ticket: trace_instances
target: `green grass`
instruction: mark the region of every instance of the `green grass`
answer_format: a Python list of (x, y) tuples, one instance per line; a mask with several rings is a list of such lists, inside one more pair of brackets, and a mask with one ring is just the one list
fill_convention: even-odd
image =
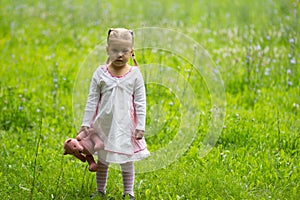
[[(199, 104), (200, 114), (199, 133), (187, 150), (176, 161), (161, 169), (146, 173), (136, 173), (135, 191), (137, 199), (300, 199), (300, 193), (300, 103), (299, 38), (300, 26), (299, 22), (300, 2), (295, 0), (252, 1), (248, 0), (178, 1), (115, 1), (61, 1), (49, 0), (42, 2), (34, 0), (22, 1), (18, 0), (12, 1), (2, 0), (0, 8), (0, 108), (1, 112), (0, 119), (0, 195), (2, 199), (87, 199), (95, 189), (94, 174), (88, 172), (85, 164), (69, 156), (63, 156), (63, 141), (68, 137), (74, 136), (80, 124), (74, 124), (74, 117), (72, 111), (72, 99), (73, 89), (80, 66), (91, 50), (105, 39), (108, 28), (121, 26), (133, 29), (150, 26), (175, 29), (191, 37), (206, 49), (222, 75), (226, 92), (226, 116), (221, 136), (212, 151), (204, 157), (199, 157), (199, 151), (209, 123), (210, 97), (203, 80), (199, 78), (196, 82), (199, 88), (195, 88)], [(162, 127), (157, 135), (149, 133), (148, 142), (150, 151), (156, 151), (170, 142), (178, 129), (180, 100), (166, 89), (148, 85), (148, 105), (149, 113), (147, 125), (155, 130), (155, 123)], [(110, 199), (120, 199), (122, 192), (121, 174), (119, 170), (111, 167), (109, 176), (108, 189)], [(137, 52), (138, 62), (163, 62), (167, 55), (159, 52), (155, 54)], [(161, 98), (161, 111), (167, 114), (158, 116), (161, 121), (156, 122), (150, 107), (158, 104), (157, 97)], [(170, 57), (168, 65), (175, 69), (180, 62), (189, 62)]]

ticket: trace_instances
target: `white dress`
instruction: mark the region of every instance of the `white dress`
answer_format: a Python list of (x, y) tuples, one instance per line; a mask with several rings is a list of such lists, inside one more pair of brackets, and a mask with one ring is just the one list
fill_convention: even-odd
[(100, 66), (94, 73), (92, 78), (82, 126), (92, 126), (104, 142), (104, 150), (97, 151), (99, 160), (105, 163), (123, 163), (140, 160), (149, 156), (150, 154), (146, 146), (145, 137), (140, 140), (136, 140), (133, 135), (136, 129), (139, 130), (145, 130), (146, 104), (146, 98), (143, 78), (138, 67), (132, 67), (128, 73), (120, 77), (112, 76), (107, 69), (107, 66)]

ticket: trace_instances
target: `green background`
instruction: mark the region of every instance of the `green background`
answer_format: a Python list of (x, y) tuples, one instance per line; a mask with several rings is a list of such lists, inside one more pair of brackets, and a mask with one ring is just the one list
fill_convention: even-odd
[[(205, 157), (199, 157), (199, 148), (209, 120), (209, 93), (199, 105), (208, 107), (201, 112), (198, 135), (183, 155), (170, 165), (159, 170), (147, 173), (136, 174), (135, 194), (137, 199), (300, 199), (300, 163), (299, 159), (300, 139), (299, 106), (300, 102), (299, 71), (299, 20), (300, 4), (298, 0), (249, 0), (155, 1), (135, 1), (131, 0), (117, 1), (50, 0), (44, 1), (0, 0), (0, 108), (1, 112), (0, 117), (0, 195), (2, 199), (88, 199), (90, 194), (95, 190), (94, 174), (87, 171), (86, 164), (82, 163), (70, 156), (63, 156), (62, 144), (66, 138), (74, 136), (79, 125), (73, 123), (72, 100), (73, 87), (81, 64), (92, 49), (106, 38), (107, 30), (111, 27), (124, 27), (132, 29), (147, 27), (155, 27), (170, 28), (186, 34), (204, 47), (219, 70), (224, 81), (227, 103), (225, 120), (221, 136), (212, 151)], [(150, 152), (159, 149), (172, 140), (177, 124), (176, 109), (165, 106), (163, 112), (168, 113), (169, 119), (157, 134), (147, 138)], [(120, 199), (122, 194), (122, 184), (120, 171), (114, 168), (110, 170), (108, 185), (108, 199)], [(163, 99), (173, 98), (168, 92), (157, 93), (149, 85), (148, 100), (151, 107), (157, 94)], [(154, 55), (146, 51), (142, 57), (136, 57), (141, 64), (157, 57), (164, 58), (164, 54)], [(147, 117), (147, 126), (152, 126), (151, 117)], [(176, 58), (170, 63), (171, 67), (176, 68)]]

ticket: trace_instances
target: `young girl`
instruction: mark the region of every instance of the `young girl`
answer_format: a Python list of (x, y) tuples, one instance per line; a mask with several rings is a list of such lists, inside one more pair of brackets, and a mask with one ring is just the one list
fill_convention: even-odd
[[(133, 162), (148, 157), (150, 154), (146, 147), (146, 143), (144, 138), (146, 109), (146, 98), (143, 78), (135, 60), (133, 52), (133, 48), (134, 40), (132, 31), (121, 28), (117, 28), (108, 30), (107, 45), (106, 49), (108, 56), (107, 64), (97, 68), (93, 75), (92, 79), (81, 130), (88, 128), (93, 127), (104, 143), (104, 150), (98, 151), (98, 163), (99, 167), (96, 173), (97, 190), (96, 195), (105, 196), (106, 192), (106, 185), (109, 163), (117, 163), (121, 165), (124, 190), (124, 197), (127, 196), (134, 200), (134, 194), (133, 190), (134, 184), (134, 166)], [(136, 66), (130, 66), (128, 62), (131, 56)]]

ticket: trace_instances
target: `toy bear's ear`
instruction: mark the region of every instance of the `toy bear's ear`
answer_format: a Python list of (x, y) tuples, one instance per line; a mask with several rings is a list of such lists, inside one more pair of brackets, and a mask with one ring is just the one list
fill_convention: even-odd
[(65, 148), (63, 156), (64, 155), (65, 155), (69, 154), (67, 150)]
[(67, 144), (71, 142), (71, 138), (70, 138), (66, 140), (64, 144), (64, 154), (62, 155), (66, 155), (69, 154), (67, 150), (69, 148), (68, 145), (70, 144)]

